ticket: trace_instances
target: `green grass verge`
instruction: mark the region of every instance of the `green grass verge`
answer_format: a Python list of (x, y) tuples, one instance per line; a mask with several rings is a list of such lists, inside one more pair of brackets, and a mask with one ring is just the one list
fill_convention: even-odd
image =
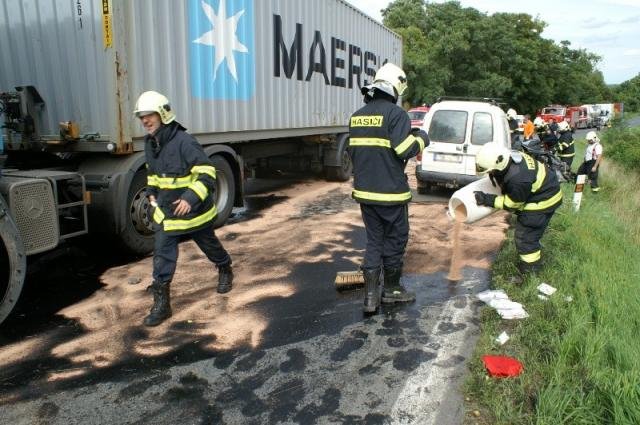
[[(586, 186), (580, 211), (575, 213), (572, 209), (573, 184), (564, 184), (564, 204), (556, 213), (542, 241), (545, 269), (541, 274), (527, 279), (521, 288), (508, 283), (508, 278), (515, 273), (516, 253), (511, 230), (492, 267), (492, 287), (505, 289), (512, 300), (523, 303), (530, 317), (523, 320), (503, 321), (493, 309), (484, 306), (481, 311), (481, 336), (470, 364), (471, 372), (465, 386), (467, 424), (640, 424), (640, 222), (637, 218), (640, 207), (639, 176), (609, 161), (604, 163), (601, 173), (602, 192), (594, 195)], [(480, 359), (483, 354), (505, 354), (519, 359), (524, 365), (524, 371), (519, 377), (503, 379), (489, 378)], [(536, 286), (545, 281), (559, 290), (546, 301), (538, 299)], [(504, 330), (512, 337), (503, 347), (493, 340)], [(579, 166), (585, 146), (581, 141), (574, 167)], [(608, 146), (604, 144), (606, 158)]]

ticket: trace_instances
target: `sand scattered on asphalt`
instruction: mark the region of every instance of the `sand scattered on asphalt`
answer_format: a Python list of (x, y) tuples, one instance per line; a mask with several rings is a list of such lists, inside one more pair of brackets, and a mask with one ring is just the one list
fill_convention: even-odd
[[(74, 320), (83, 328), (81, 334), (58, 344), (53, 343), (54, 335), (41, 334), (3, 348), (0, 352), (0, 365), (7, 365), (31, 357), (53, 356), (65, 359), (70, 366), (64, 371), (51, 372), (47, 378), (51, 381), (81, 375), (88, 369), (107, 367), (133, 356), (158, 356), (168, 353), (183, 344), (199, 343), (210, 349), (227, 350), (243, 346), (258, 347), (269, 319), (260, 306), (262, 301), (292, 296), (303, 277), (291, 274), (297, 264), (322, 264), (340, 258), (359, 264), (364, 247), (353, 247), (353, 232), (364, 232), (358, 205), (350, 199), (351, 183), (330, 183), (314, 180), (273, 192), (285, 200), (262, 211), (262, 217), (225, 226), (216, 232), (234, 259), (234, 291), (224, 295), (216, 294), (217, 271), (192, 241), (181, 243), (179, 264), (171, 289), (173, 317), (156, 328), (144, 329), (141, 324), (152, 303), (152, 295), (144, 289), (150, 282), (151, 258), (107, 270), (100, 278), (105, 286), (90, 297), (64, 309), (58, 313)], [(404, 270), (405, 274), (427, 274), (449, 270), (452, 247), (450, 236), (453, 223), (449, 220), (443, 203), (412, 203), (409, 208), (411, 229)], [(460, 233), (462, 266), (489, 268), (491, 256), (502, 243), (507, 225), (504, 213), (496, 213), (473, 225), (463, 225)], [(50, 352), (34, 349), (39, 344), (50, 347)], [(142, 282), (134, 286), (126, 282), (131, 280)]]

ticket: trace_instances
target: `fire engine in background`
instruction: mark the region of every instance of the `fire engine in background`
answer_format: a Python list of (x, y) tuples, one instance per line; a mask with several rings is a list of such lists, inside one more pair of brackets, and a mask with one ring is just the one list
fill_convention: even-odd
[(424, 122), (425, 117), (430, 108), (425, 105), (417, 107), (411, 108), (408, 112), (409, 116), (411, 120), (411, 124), (412, 128), (420, 128)]

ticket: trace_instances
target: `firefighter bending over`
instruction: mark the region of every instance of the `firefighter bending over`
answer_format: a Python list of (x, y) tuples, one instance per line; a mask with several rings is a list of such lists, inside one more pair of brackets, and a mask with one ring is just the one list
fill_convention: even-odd
[(145, 138), (145, 154), (148, 171), (148, 197), (153, 207), (153, 222), (155, 230), (155, 242), (153, 262), (153, 282), (150, 287), (153, 293), (154, 303), (149, 314), (144, 320), (145, 326), (156, 326), (171, 316), (170, 297), (170, 286), (176, 267), (178, 256), (178, 244), (184, 235), (189, 235), (219, 271), (217, 293), (225, 293), (231, 290), (233, 277), (230, 256), (214, 234), (213, 221), (217, 213), (214, 197), (216, 170), (196, 139), (186, 132), (185, 128), (175, 120), (175, 114), (171, 109), (168, 98), (152, 90), (141, 94), (136, 103), (134, 113), (139, 118), (147, 134)]
[[(542, 265), (540, 241), (555, 211), (562, 204), (562, 194), (556, 174), (545, 165), (524, 152), (513, 152), (494, 143), (486, 143), (479, 151), (476, 157), (477, 171), (481, 173), (489, 173), (491, 179), (499, 185), (503, 195), (488, 194), (480, 191), (474, 192), (477, 204), (514, 212), (517, 216), (515, 231), (515, 243), (519, 258), (518, 269), (521, 275), (539, 271)], [(515, 283), (522, 283), (522, 276), (518, 276)]]
[(359, 203), (367, 237), (365, 257), (362, 265), (365, 283), (364, 313), (372, 313), (377, 310), (380, 300), (379, 291), (381, 268), (384, 274), (384, 285), (381, 295), (382, 303), (412, 302), (416, 295), (406, 291), (400, 282), (404, 255), (409, 233), (408, 204), (411, 199), (411, 193), (404, 170), (408, 160), (422, 151), (429, 141), (426, 131), (411, 128), (409, 115), (396, 103), (407, 87), (406, 74), (397, 66), (388, 62), (377, 71), (373, 83), (362, 88), (366, 105), (351, 115), (349, 148), (354, 168), (354, 188), (352, 196)]

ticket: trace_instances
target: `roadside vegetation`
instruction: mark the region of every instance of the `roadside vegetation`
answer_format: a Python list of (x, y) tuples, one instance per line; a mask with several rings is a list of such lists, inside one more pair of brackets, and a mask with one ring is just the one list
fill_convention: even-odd
[[(619, 122), (602, 136), (605, 158), (600, 175), (602, 191), (595, 195), (586, 184), (579, 213), (572, 210), (573, 184), (564, 184), (564, 204), (556, 213), (543, 239), (545, 268), (541, 275), (529, 277), (520, 288), (508, 283), (515, 270), (516, 254), (511, 231), (493, 266), (492, 289), (504, 289), (512, 300), (523, 303), (530, 317), (523, 320), (503, 321), (492, 308), (483, 306), (481, 316), (482, 333), (470, 366), (471, 374), (465, 389), (468, 424), (640, 424), (640, 262), (640, 222), (637, 218), (640, 207), (640, 128), (631, 129)], [(480, 359), (483, 354), (505, 354), (516, 358), (524, 364), (524, 372), (516, 378), (489, 378)], [(547, 301), (539, 299), (536, 287), (543, 281), (558, 289)], [(578, 144), (574, 170), (580, 165), (585, 143), (582, 139)], [(493, 340), (504, 330), (511, 338), (503, 347)]]

